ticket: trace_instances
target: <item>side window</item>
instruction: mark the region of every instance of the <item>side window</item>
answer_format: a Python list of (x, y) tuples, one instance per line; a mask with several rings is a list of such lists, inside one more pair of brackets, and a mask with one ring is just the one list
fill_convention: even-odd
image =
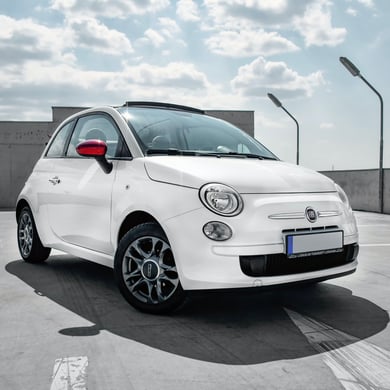
[(76, 150), (77, 145), (81, 142), (92, 139), (98, 139), (104, 141), (107, 145), (107, 158), (124, 157), (131, 157), (118, 130), (114, 123), (110, 120), (108, 116), (101, 114), (94, 114), (86, 116), (80, 118), (77, 123), (71, 138), (66, 155), (68, 157), (81, 157)]
[(47, 152), (46, 153), (46, 157), (50, 158), (54, 158), (63, 157), (64, 153), (65, 144), (68, 138), (69, 132), (71, 131), (74, 122), (73, 121), (64, 125), (59, 131), (51, 143)]

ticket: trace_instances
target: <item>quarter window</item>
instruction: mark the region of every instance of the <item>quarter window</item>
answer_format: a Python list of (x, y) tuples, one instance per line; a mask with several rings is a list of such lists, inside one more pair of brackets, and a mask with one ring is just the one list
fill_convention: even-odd
[(51, 143), (48, 150), (46, 154), (46, 157), (51, 158), (56, 158), (63, 157), (64, 153), (65, 145), (74, 122), (73, 121), (64, 125), (59, 131)]

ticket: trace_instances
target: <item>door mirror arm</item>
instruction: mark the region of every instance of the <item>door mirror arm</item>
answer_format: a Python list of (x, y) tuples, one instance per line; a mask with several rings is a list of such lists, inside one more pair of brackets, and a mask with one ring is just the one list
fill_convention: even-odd
[(102, 169), (106, 174), (109, 174), (112, 170), (113, 166), (112, 162), (110, 162), (106, 159), (105, 155), (101, 156), (95, 156), (95, 158), (98, 163)]

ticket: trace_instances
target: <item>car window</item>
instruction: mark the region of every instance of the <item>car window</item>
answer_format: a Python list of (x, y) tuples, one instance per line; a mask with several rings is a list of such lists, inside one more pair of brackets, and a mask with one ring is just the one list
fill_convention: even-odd
[(265, 158), (276, 159), (276, 156), (272, 154), (269, 150), (256, 140), (241, 130), (229, 123), (206, 115), (176, 110), (158, 109), (131, 107), (117, 108), (129, 125), (145, 154), (154, 150), (162, 150), (175, 149), (183, 151), (191, 151), (210, 154), (221, 154), (225, 153), (230, 154), (253, 154)]
[(81, 157), (76, 150), (77, 145), (85, 140), (98, 139), (104, 141), (107, 145), (107, 151), (106, 156), (107, 158), (130, 157), (130, 154), (116, 126), (108, 116), (103, 114), (92, 114), (94, 115), (89, 115), (79, 118), (76, 125), (70, 141), (66, 155), (68, 157)]
[(64, 153), (65, 145), (68, 138), (68, 136), (73, 126), (74, 122), (73, 121), (64, 125), (57, 133), (55, 137), (51, 143), (46, 153), (46, 157), (53, 158), (63, 157)]

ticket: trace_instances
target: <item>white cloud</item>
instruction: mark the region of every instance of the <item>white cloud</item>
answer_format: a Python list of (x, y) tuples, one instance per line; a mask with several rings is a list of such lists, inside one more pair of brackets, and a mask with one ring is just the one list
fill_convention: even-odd
[[(158, 48), (167, 42), (167, 40), (175, 38), (175, 37), (181, 30), (177, 23), (173, 19), (165, 17), (159, 17), (157, 25), (155, 29), (149, 28), (144, 33), (144, 38), (139, 39), (137, 43), (151, 43), (154, 47)], [(175, 44), (180, 43), (182, 45), (183, 41), (175, 39)], [(186, 46), (186, 44), (183, 45)]]
[(131, 43), (124, 34), (116, 30), (110, 29), (103, 24), (96, 20), (91, 18), (74, 18), (66, 21), (63, 27), (50, 28), (35, 22), (30, 19), (21, 19), (17, 20), (0, 14), (0, 52), (5, 54), (0, 56), (0, 66), (5, 66), (8, 64), (22, 64), (28, 61), (49, 61), (52, 63), (73, 64), (76, 60), (73, 50), (80, 47), (99, 52), (112, 55), (121, 55), (133, 52)]
[(289, 98), (301, 96), (311, 96), (316, 88), (324, 84), (323, 74), (319, 71), (312, 73), (307, 76), (302, 76), (288, 67), (284, 62), (276, 62), (266, 61), (263, 57), (259, 57), (249, 64), (240, 67), (237, 75), (231, 82), (233, 88), (242, 95), (247, 96), (265, 97), (268, 92), (274, 93), (281, 98)]
[[(138, 100), (144, 99), (168, 101), (192, 104), (190, 99), (194, 99), (198, 102), (204, 101), (210, 93), (214, 93), (219, 88), (210, 84), (205, 74), (200, 71), (191, 63), (173, 62), (163, 66), (144, 64), (133, 66), (124, 63), (119, 71), (95, 71), (82, 69), (73, 64), (51, 64), (47, 62), (34, 61), (22, 65), (16, 64), (11, 68), (4, 69), (0, 74), (0, 82), (2, 86), (2, 93), (0, 97), (0, 107), (25, 105), (31, 110), (42, 111), (42, 105), (49, 107), (53, 105), (71, 105), (92, 106), (102, 104), (116, 105), (130, 99)], [(0, 115), (6, 115), (5, 111), (0, 111)]]
[(175, 35), (181, 31), (180, 28), (176, 22), (176, 21), (170, 18), (166, 17), (161, 17), (157, 20), (159, 20), (159, 24), (161, 33), (166, 36), (166, 37), (171, 38)]
[(368, 8), (374, 8), (375, 6), (374, 1), (372, 0), (357, 0), (357, 2), (367, 7)]
[(129, 82), (141, 85), (158, 86), (163, 86), (171, 88), (201, 89), (208, 87), (209, 83), (205, 74), (197, 70), (193, 64), (182, 62), (172, 62), (165, 66), (159, 66), (147, 64), (143, 64), (135, 66), (126, 66), (123, 71), (124, 80), (128, 80)]
[(306, 46), (335, 46), (343, 42), (347, 33), (346, 28), (338, 28), (332, 27), (331, 18), (331, 13), (330, 9), (331, 3), (327, 0), (318, 0), (315, 2), (308, 5), (303, 16), (295, 18), (294, 24), (296, 29), (301, 33), (304, 38)]
[(83, 17), (85, 18), (72, 18), (68, 21), (68, 25), (72, 32), (74, 40), (74, 44), (82, 47), (91, 49), (95, 51), (115, 55), (121, 55), (133, 52), (133, 49), (131, 43), (124, 33), (109, 28), (94, 18)]
[[(277, 31), (286, 30), (297, 31), (303, 36), (306, 46), (310, 46), (314, 45), (321, 46), (335, 46), (343, 42), (347, 31), (342, 27), (332, 27), (332, 15), (331, 11), (333, 4), (330, 0), (301, 0), (297, 1), (287, 0), (205, 0), (204, 3), (208, 13), (208, 17), (202, 25), (204, 30), (222, 32), (220, 31), (256, 30), (263, 29)], [(368, 0), (358, 0), (361, 1), (370, 1)]]
[(350, 15), (354, 17), (357, 16), (358, 13), (356, 9), (349, 7), (350, 8), (347, 8), (346, 12), (349, 16)]
[(169, 6), (169, 0), (87, 0), (79, 1), (73, 0), (51, 0), (51, 8), (62, 12), (66, 14), (71, 14), (87, 16), (96, 16), (100, 15), (109, 18), (120, 18), (124, 19), (129, 17), (132, 15), (143, 15), (149, 13), (156, 13)]
[(235, 57), (268, 56), (281, 53), (296, 51), (300, 49), (296, 45), (287, 39), (281, 36), (276, 32), (265, 32), (264, 30), (256, 31), (242, 30), (238, 32), (234, 31), (222, 31), (212, 36), (206, 40), (206, 45), (213, 53), (231, 57)]
[(185, 21), (194, 22), (196, 22), (200, 20), (199, 10), (198, 6), (196, 2), (192, 0), (179, 0), (177, 3), (176, 13), (179, 18)]
[(234, 28), (239, 29), (244, 28), (248, 29), (249, 27), (254, 28), (261, 26), (273, 26), (290, 25), (293, 17), (302, 15), (305, 10), (307, 5), (319, 0), (301, 0), (297, 1), (285, 0), (204, 0), (204, 4), (207, 9), (207, 13), (212, 21), (209, 24), (220, 29), (221, 27), (228, 28)]
[(153, 29), (147, 29), (144, 34), (145, 36), (152, 45), (156, 47), (160, 47), (161, 45), (165, 43), (166, 40), (162, 34), (161, 34), (157, 31)]
[(69, 33), (59, 28), (49, 28), (36, 23), (30, 19), (21, 19), (17, 20), (4, 15), (0, 15), (0, 65), (15, 64), (22, 64), (26, 61), (53, 61), (57, 60), (65, 62), (74, 61), (74, 57), (69, 53), (64, 52), (69, 45)]

